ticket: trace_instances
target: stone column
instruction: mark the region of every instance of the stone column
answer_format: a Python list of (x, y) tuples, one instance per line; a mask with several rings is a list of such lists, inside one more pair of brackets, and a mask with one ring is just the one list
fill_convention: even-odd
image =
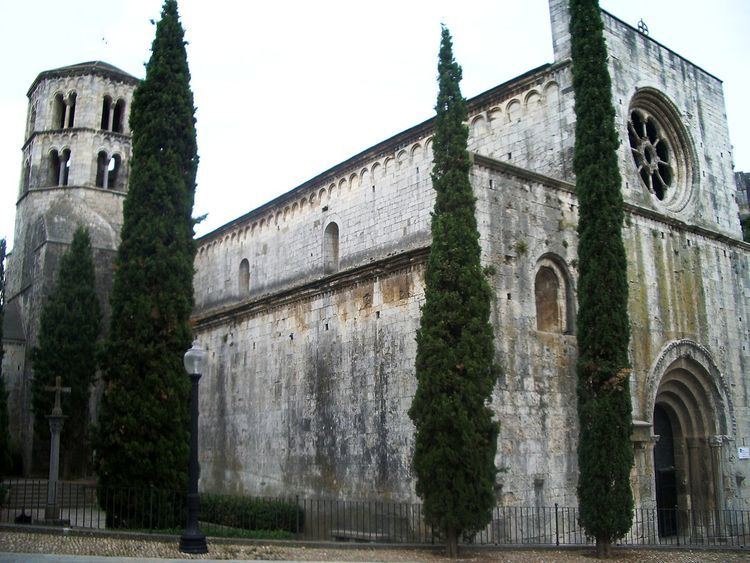
[(658, 538), (658, 527), (656, 519), (656, 504), (655, 481), (653, 455), (654, 448), (660, 437), (652, 434), (652, 423), (634, 419), (631, 439), (634, 449), (634, 465), (631, 474), (631, 487), (634, 499), (634, 518), (631, 532), (635, 538), (643, 539), (648, 543), (656, 542)]
[(45, 508), (45, 521), (50, 522), (58, 522), (60, 519), (60, 506), (58, 501), (57, 488), (57, 484), (59, 473), (59, 468), (60, 436), (64, 423), (65, 416), (61, 414), (54, 414), (46, 416), (49, 422), (51, 436), (49, 470), (47, 501)]

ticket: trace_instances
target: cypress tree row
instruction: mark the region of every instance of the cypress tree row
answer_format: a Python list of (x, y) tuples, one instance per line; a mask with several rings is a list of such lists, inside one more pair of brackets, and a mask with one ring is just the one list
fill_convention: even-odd
[(632, 422), (629, 383), (628, 343), (629, 339), (627, 265), (621, 230), (624, 217), (620, 178), (617, 161), (618, 138), (615, 132), (610, 80), (600, 11), (597, 0), (570, 0), (570, 24), (576, 121), (574, 165), (579, 206), (578, 243), (579, 276), (578, 345), (578, 409), (580, 428), (578, 452), (580, 521), (588, 533), (596, 539), (598, 555), (608, 556), (611, 543), (626, 533), (631, 526), (633, 505), (629, 476), (633, 461), (633, 451), (630, 439)]
[[(97, 433), (97, 470), (101, 486), (153, 487), (183, 491), (187, 484), (189, 379), (183, 367), (183, 355), (191, 344), (192, 334), (189, 319), (193, 304), (193, 264), (195, 252), (192, 215), (198, 161), (193, 100), (184, 37), (175, 0), (165, 0), (144, 79), (134, 93), (130, 121), (133, 137), (133, 150), (129, 191), (124, 204), (124, 219), (111, 300), (112, 314), (110, 331), (106, 344), (104, 373), (105, 391), (102, 402)], [(126, 521), (114, 525), (130, 525)]]
[(71, 394), (61, 394), (62, 411), (67, 417), (61, 435), (61, 454), (63, 477), (77, 477), (85, 475), (90, 468), (89, 401), (90, 391), (97, 372), (97, 344), (101, 323), (100, 305), (95, 288), (95, 272), (88, 230), (79, 226), (74, 233), (71, 245), (61, 259), (56, 284), (46, 301), (41, 314), (37, 345), (31, 352), (34, 375), (32, 386), (32, 405), (35, 417), (35, 444), (42, 446), (37, 449), (40, 463), (46, 464), (49, 458), (49, 427), (47, 419), (54, 405), (54, 395), (44, 388), (54, 385), (56, 376), (61, 376), (63, 385), (71, 388)]
[(489, 321), (491, 292), (480, 262), (480, 247), (475, 212), (475, 200), (469, 178), (471, 164), (467, 148), (467, 110), (460, 90), (461, 68), (453, 58), (451, 33), (443, 26), (438, 68), (439, 91), (437, 99), (432, 180), (436, 198), (432, 221), (432, 244), (426, 271), (425, 301), (417, 337), (416, 375), (417, 387), (409, 413), (416, 427), (413, 469), (417, 478), (416, 491), (423, 501), (426, 521), (444, 532), (450, 557), (457, 556), (457, 541), (461, 534), (479, 530), (489, 522), (494, 504), (495, 455), (499, 428), (488, 405), (497, 375), (494, 359), (493, 331)]
[(7, 406), (7, 392), (5, 386), (5, 378), (2, 372), (2, 362), (4, 351), (2, 346), (3, 330), (4, 306), (5, 305), (4, 288), (5, 279), (4, 270), (6, 251), (6, 241), (4, 238), (0, 240), (0, 474), (4, 475), (10, 472), (12, 467), (11, 450), (11, 443), (9, 431), (9, 424)]

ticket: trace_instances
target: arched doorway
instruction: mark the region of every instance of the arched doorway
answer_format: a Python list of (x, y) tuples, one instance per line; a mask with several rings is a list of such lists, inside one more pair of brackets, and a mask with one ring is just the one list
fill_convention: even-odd
[(680, 533), (687, 523), (694, 534), (711, 527), (715, 512), (722, 508), (721, 483), (722, 436), (726, 434), (725, 412), (724, 402), (717, 382), (701, 364), (690, 356), (682, 356), (670, 363), (659, 382), (653, 408), (653, 432), (659, 438), (654, 448), (654, 476), (659, 536), (668, 536)]

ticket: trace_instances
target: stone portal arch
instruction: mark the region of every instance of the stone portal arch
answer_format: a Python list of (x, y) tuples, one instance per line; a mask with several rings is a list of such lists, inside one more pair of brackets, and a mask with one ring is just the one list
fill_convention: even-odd
[(724, 506), (722, 491), (724, 448), (728, 441), (728, 435), (733, 433), (732, 407), (725, 383), (709, 352), (695, 342), (685, 340), (672, 343), (663, 350), (652, 371), (649, 392), (653, 433), (656, 439), (653, 454), (653, 489), (658, 515), (658, 532), (662, 537), (682, 533), (684, 526), (689, 525), (694, 533), (706, 533), (715, 528), (715, 516)]

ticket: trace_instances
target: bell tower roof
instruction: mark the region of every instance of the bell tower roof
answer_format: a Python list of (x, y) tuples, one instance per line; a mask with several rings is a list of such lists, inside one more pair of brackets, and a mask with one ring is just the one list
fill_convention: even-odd
[(121, 81), (135, 85), (139, 82), (139, 79), (128, 73), (108, 63), (101, 61), (88, 61), (61, 67), (54, 69), (43, 71), (37, 76), (31, 85), (27, 93), (29, 98), (39, 82), (46, 79), (82, 75), (89, 75), (93, 74)]

